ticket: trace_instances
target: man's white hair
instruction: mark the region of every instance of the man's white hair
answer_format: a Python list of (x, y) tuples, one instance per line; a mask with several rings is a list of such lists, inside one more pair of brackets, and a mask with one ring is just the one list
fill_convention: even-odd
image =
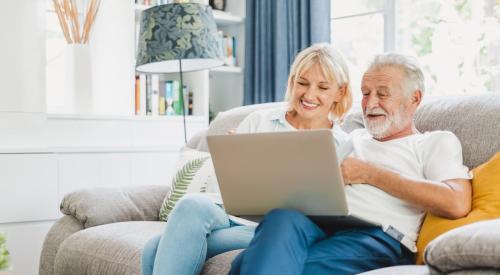
[(423, 96), (425, 90), (424, 75), (420, 66), (416, 58), (410, 56), (394, 53), (389, 53), (385, 54), (377, 55), (368, 67), (367, 72), (373, 71), (386, 66), (392, 66), (400, 68), (404, 71), (405, 75), (405, 82), (402, 87), (404, 92), (407, 97), (410, 97), (416, 90), (420, 90)]

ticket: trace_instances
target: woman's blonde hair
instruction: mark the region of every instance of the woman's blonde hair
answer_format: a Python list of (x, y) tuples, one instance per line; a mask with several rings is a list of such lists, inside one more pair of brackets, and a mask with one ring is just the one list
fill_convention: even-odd
[[(336, 81), (339, 87), (345, 86), (345, 91), (338, 103), (333, 104), (330, 114), (337, 120), (342, 120), (345, 114), (350, 108), (352, 104), (352, 97), (349, 74), (347, 65), (342, 54), (331, 45), (326, 43), (322, 43), (318, 44), (315, 44), (299, 52), (294, 61), (291, 67), (289, 75), (287, 88), (285, 96), (285, 100), (291, 103), (292, 99), (292, 91), (295, 79), (300, 76), (301, 73), (309, 69), (316, 64), (319, 64), (322, 71), (329, 81)], [(293, 112), (295, 111), (291, 105), (290, 106), (289, 112)]]

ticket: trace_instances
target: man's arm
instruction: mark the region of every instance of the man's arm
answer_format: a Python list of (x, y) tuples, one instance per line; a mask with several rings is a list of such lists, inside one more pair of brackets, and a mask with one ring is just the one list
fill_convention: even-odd
[(381, 189), (390, 194), (436, 215), (448, 218), (455, 219), (462, 217), (468, 214), (471, 208), (471, 184), (469, 179), (451, 179), (441, 182), (411, 179), (398, 174), (372, 163), (349, 157), (344, 160), (341, 165), (344, 182), (351, 184), (359, 184), (366, 183)]

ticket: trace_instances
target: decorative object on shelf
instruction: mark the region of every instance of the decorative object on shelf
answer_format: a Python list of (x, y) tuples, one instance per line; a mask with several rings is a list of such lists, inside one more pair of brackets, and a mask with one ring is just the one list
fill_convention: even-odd
[(209, 5), (214, 9), (223, 11), (225, 10), (226, 2), (225, 0), (209, 0)]
[(69, 94), (69, 103), (73, 111), (78, 114), (92, 114), (93, 112), (92, 74), (91, 66), (90, 49), (88, 45), (82, 44), (71, 44), (66, 47), (64, 54), (65, 65), (66, 71), (65, 69), (64, 88)]
[(89, 39), (90, 32), (95, 20), (100, 4), (101, 0), (88, 0), (88, 3), (86, 13), (81, 15), (86, 18), (85, 19), (82, 26), (80, 23), (78, 7), (76, 4), (76, 0), (53, 0), (54, 8), (57, 15), (65, 38), (68, 44), (87, 44)]
[[(58, 17), (61, 28), (68, 44), (64, 54), (66, 66), (64, 81), (64, 85), (65, 89), (68, 93), (69, 104), (74, 112), (78, 114), (93, 114), (92, 78), (91, 61), (90, 49), (88, 45), (91, 30), (96, 18), (98, 10), (100, 6), (101, 0), (89, 0), (85, 12), (80, 12), (76, 4), (77, 0), (53, 0), (54, 9)], [(84, 18), (82, 25), (80, 18)]]
[[(210, 6), (193, 3), (175, 3), (151, 7), (143, 11), (141, 18), (137, 57), (136, 70), (145, 73), (167, 73), (180, 72), (180, 86), (182, 105), (185, 106), (183, 85), (183, 72), (207, 69), (222, 65), (222, 51), (218, 38), (216, 25)], [(187, 135), (185, 118), (186, 112), (184, 107), (182, 109), (185, 142), (187, 142)]]
[(5, 242), (5, 237), (4, 233), (0, 232), (0, 271), (4, 270), (8, 270), (10, 267), (10, 261), (9, 252), (7, 249)]

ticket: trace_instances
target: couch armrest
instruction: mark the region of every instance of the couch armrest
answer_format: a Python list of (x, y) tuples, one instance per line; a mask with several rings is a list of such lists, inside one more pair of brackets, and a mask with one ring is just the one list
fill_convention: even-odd
[(50, 229), (46, 236), (43, 244), (41, 253), (40, 258), (39, 271), (39, 275), (54, 275), (54, 265), (56, 257), (60, 244), (68, 237), (74, 233), (79, 231), (83, 229), (83, 225), (77, 220), (71, 216), (64, 216), (57, 221)]
[(94, 188), (78, 191), (68, 194), (64, 197), (60, 207), (62, 213), (73, 217), (81, 223), (84, 228), (111, 223), (127, 221), (153, 221), (158, 220), (159, 209), (169, 189), (168, 186), (143, 185), (139, 186), (119, 188)]

